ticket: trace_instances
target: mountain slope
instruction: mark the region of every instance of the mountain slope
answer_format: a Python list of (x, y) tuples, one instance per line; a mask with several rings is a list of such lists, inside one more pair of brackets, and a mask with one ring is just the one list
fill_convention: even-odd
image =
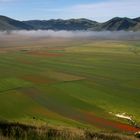
[(42, 20), (44, 21), (37, 20), (25, 21), (23, 22), (31, 26), (36, 29), (45, 29), (62, 30), (91, 30), (98, 31), (107, 30), (111, 31), (128, 30), (140, 30), (139, 26), (138, 25), (140, 22), (140, 18), (132, 19), (126, 18), (122, 18), (116, 17), (104, 23), (98, 23), (98, 22), (86, 19), (77, 19), (63, 20), (59, 19), (55, 20)]
[(94, 21), (86, 19), (72, 19), (68, 20), (56, 19), (57, 20), (51, 19), (53, 20), (42, 20), (44, 21), (38, 20), (24, 21), (24, 23), (29, 25), (35, 28), (36, 29), (46, 29), (61, 30), (87, 30), (94, 27), (98, 26), (98, 23)]
[(98, 23), (98, 22), (82, 18), (80, 19), (72, 19), (66, 20), (60, 19), (42, 20), (37, 20), (21, 21), (15, 20), (4, 16), (0, 16), (0, 30), (46, 30), (50, 29), (51, 30), (83, 30), (102, 31), (118, 31), (122, 30), (129, 31), (140, 31), (140, 17), (134, 19), (126, 18), (127, 17), (123, 18), (117, 17), (110, 20), (106, 22), (102, 23)]
[(140, 17), (133, 19), (134, 21), (139, 22), (140, 22)]
[(133, 30), (133, 28), (137, 25), (137, 21), (136, 21), (132, 19), (126, 18), (121, 18), (117, 17), (115, 18), (114, 18), (102, 24), (100, 29), (103, 30), (117, 31), (122, 30)]
[(0, 16), (0, 30), (19, 30), (23, 29), (27, 30), (34, 29), (32, 27), (20, 21), (15, 20), (4, 16)]

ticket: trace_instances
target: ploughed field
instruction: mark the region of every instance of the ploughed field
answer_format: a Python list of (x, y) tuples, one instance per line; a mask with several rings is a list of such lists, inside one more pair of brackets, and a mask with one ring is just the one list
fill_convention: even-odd
[(41, 125), (45, 124), (59, 126), (87, 128), (91, 128), (97, 130), (131, 133), (134, 133), (140, 130), (139, 125), (140, 127), (140, 41), (128, 41), (106, 40), (79, 39), (49, 38), (22, 38), (18, 37), (16, 38), (7, 38), (0, 40), (0, 120), (7, 120), (11, 122), (17, 122), (34, 125)]

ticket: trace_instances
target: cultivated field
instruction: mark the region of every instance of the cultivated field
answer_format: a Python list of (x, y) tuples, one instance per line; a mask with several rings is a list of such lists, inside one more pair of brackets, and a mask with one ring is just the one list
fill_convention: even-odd
[(140, 41), (133, 41), (129, 40), (125, 41), (111, 40), (74, 39), (66, 38), (29, 38), (22, 36), (18, 37), (0, 38), (0, 120), (7, 120), (11, 122), (19, 122), (25, 124), (39, 126), (46, 125), (82, 128), (86, 128), (98, 131), (113, 132), (132, 134), (140, 130), (139, 125), (140, 127)]

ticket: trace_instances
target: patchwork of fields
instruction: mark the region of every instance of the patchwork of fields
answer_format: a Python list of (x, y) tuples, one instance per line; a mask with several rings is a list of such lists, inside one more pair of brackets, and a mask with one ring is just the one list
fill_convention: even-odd
[[(30, 39), (24, 43), (24, 38), (20, 44), (20, 39), (9, 42), (5, 40), (0, 43), (0, 119), (3, 120), (17, 121), (23, 123), (39, 125), (47, 124), (50, 125), (59, 125), (84, 128), (90, 128), (98, 130), (126, 132), (128, 133), (135, 132), (140, 130), (136, 125), (140, 126), (140, 105), (139, 101), (140, 97), (140, 41), (128, 41), (98, 40), (93, 40), (89, 39), (85, 40), (75, 39), (49, 39), (41, 38), (43, 39), (34, 40)], [(115, 114), (122, 114), (124, 113), (132, 118), (132, 120), (125, 119), (116, 117)]]

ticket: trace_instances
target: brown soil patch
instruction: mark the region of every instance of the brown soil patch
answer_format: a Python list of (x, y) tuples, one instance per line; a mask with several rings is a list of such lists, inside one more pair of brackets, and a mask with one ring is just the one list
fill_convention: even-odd
[(52, 48), (48, 48), (47, 50), (54, 51), (64, 51), (64, 47), (50, 47)]
[(33, 88), (23, 88), (19, 90), (21, 91), (19, 92), (21, 92), (29, 96), (34, 99), (38, 99), (40, 95), (41, 91), (37, 89)]
[(86, 78), (82, 77), (79, 76), (75, 75), (74, 75), (67, 73), (55, 71), (48, 71), (47, 74), (47, 76), (51, 78), (62, 82), (75, 81), (83, 80)]
[(50, 53), (46, 51), (31, 51), (27, 52), (27, 54), (39, 56), (42, 56), (45, 57), (43, 56), (48, 57), (59, 57), (63, 56), (63, 54), (57, 53)]
[(46, 77), (37, 75), (24, 75), (26, 76), (22, 77), (22, 79), (29, 81), (33, 83), (40, 84), (44, 84), (53, 82), (54, 81)]
[(27, 60), (23, 58), (17, 58), (17, 60), (19, 63), (31, 65), (32, 63), (32, 62)]
[(107, 128), (112, 130), (116, 130), (125, 132), (132, 133), (140, 131), (140, 128), (136, 128), (133, 126), (126, 124), (121, 123), (116, 121), (104, 119), (105, 118), (98, 117), (95, 115), (91, 113), (85, 113), (85, 116), (88, 122), (95, 126), (99, 127), (100, 128)]
[(0, 47), (0, 53), (2, 54), (3, 53), (7, 53), (8, 52), (7, 49), (8, 48)]

